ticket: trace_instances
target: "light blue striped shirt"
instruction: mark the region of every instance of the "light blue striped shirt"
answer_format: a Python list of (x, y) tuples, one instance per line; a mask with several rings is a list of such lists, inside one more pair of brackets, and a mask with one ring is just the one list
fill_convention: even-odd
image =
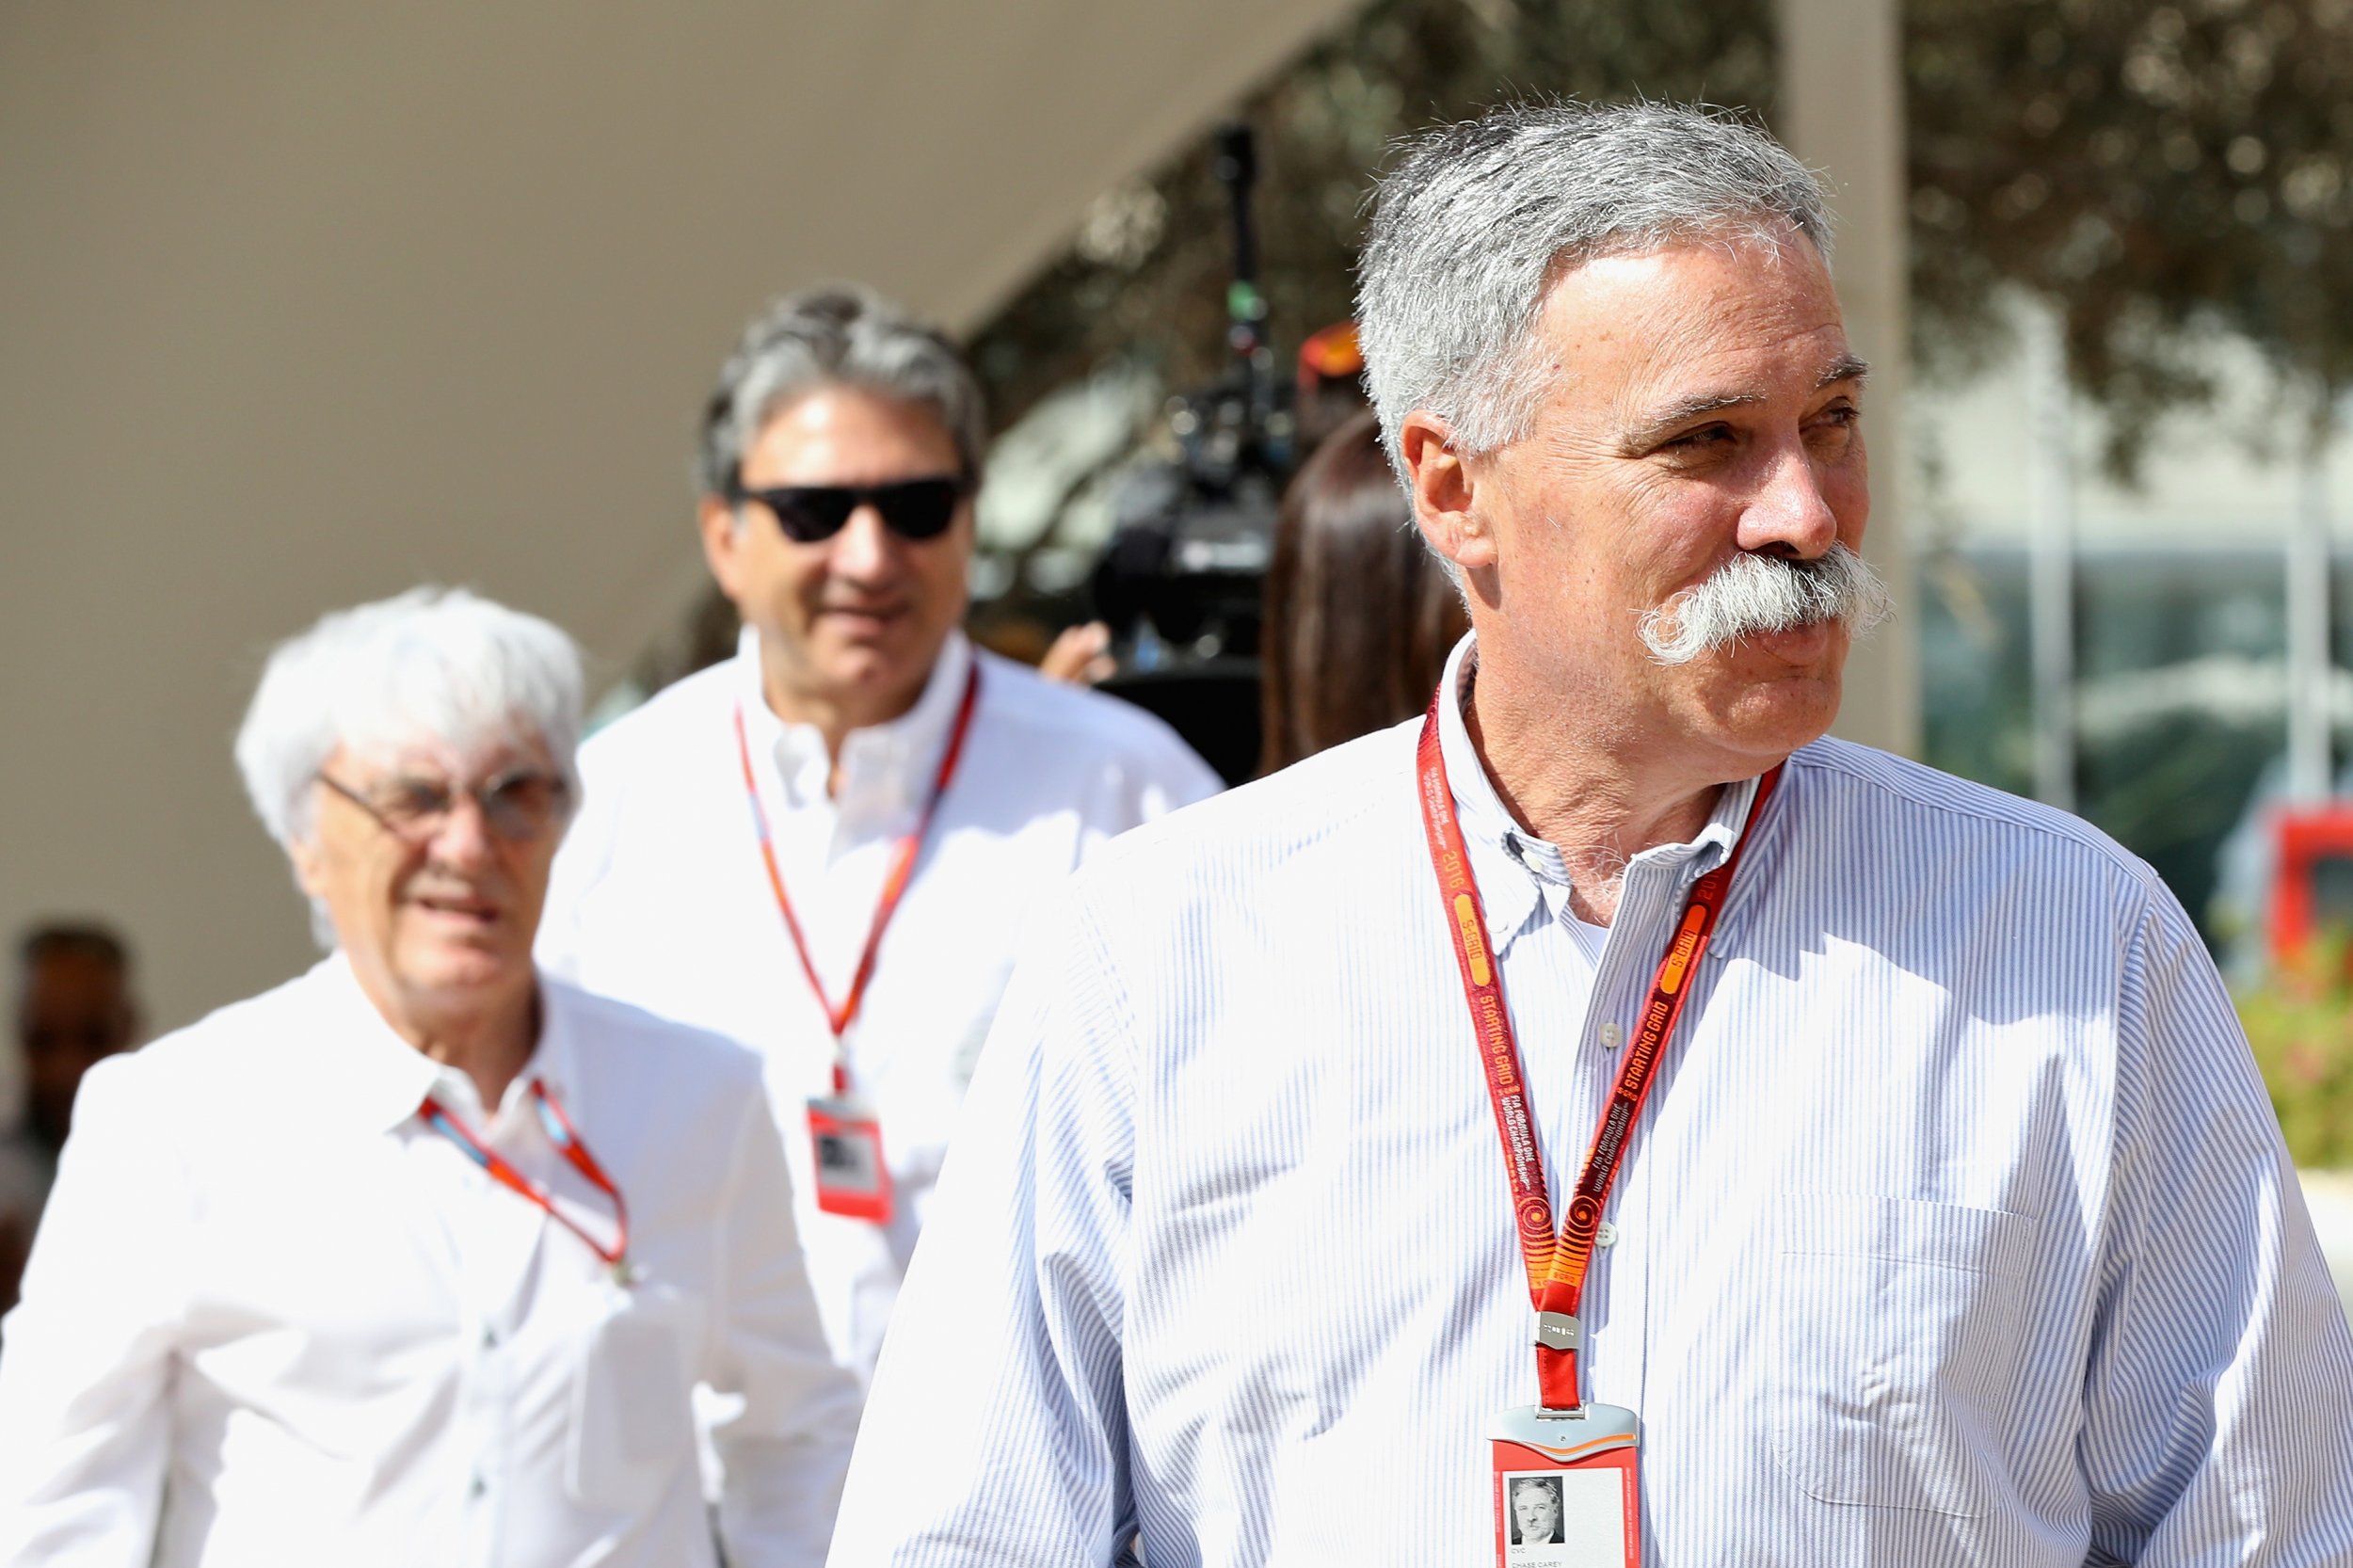
[[(1621, 1174), (1586, 1297), (1589, 1394), (1641, 1413), (1644, 1561), (1653, 1567), (2353, 1563), (2353, 1346), (2231, 1005), (2189, 921), (2149, 868), (2080, 822), (1878, 753), (1826, 740), (1798, 753), (1764, 818)], [(1493, 1118), (1417, 809), (1410, 723), (1134, 832), (1088, 868), (1014, 976), (881, 1362), (831, 1560), (837, 1568), (1096, 1564), (1123, 1560), (1137, 1534), (1152, 1568), (1272, 1563), (1470, 1565), (1494, 1560), (1486, 1419), (1536, 1398), (1529, 1306)], [(1449, 704), (1443, 742), (1519, 1036), (1556, 1200), (1574, 1176), (1689, 882), (1728, 853), (1753, 789), (1730, 789), (1699, 839), (1636, 856), (1606, 942), (1576, 925), (1558, 856), (1513, 826)]]

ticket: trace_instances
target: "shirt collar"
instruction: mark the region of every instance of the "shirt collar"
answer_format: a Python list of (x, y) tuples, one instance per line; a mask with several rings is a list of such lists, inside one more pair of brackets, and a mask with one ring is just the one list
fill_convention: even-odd
[[(471, 1079), (457, 1069), (430, 1059), (405, 1041), (381, 1016), (360, 987), (345, 956), (339, 951), (323, 959), (305, 978), (312, 1039), (298, 1043), (301, 1059), (312, 1064), (319, 1077), (309, 1097), (312, 1104), (339, 1105), (369, 1131), (392, 1131), (415, 1114), (428, 1092), (458, 1103), (452, 1108), (486, 1117), (500, 1108), (479, 1108)], [(560, 992), (540, 977), (541, 1032), (533, 1053), (509, 1089), (509, 1104), (535, 1078), (544, 1080), (561, 1100), (576, 1076), (575, 1027)]]
[[(1571, 880), (1556, 847), (1523, 829), (1498, 797), (1468, 734), (1463, 710), (1476, 665), (1475, 635), (1466, 633), (1449, 655), (1440, 685), (1439, 722), (1441, 751), (1493, 939), (1506, 948), (1541, 906), (1548, 918), (1566, 918)], [(1678, 865), (1687, 884), (1722, 862), (1737, 842), (1759, 781), (1752, 777), (1722, 789), (1710, 817), (1698, 835), (1688, 842), (1654, 846), (1634, 856), (1634, 864), (1662, 862)]]
[[(960, 702), (974, 654), (962, 631), (952, 629), (915, 704), (898, 718), (851, 731), (844, 741), (840, 759), (841, 789), (834, 803), (843, 816), (886, 819), (916, 808), (925, 797)], [(824, 803), (832, 766), (821, 731), (813, 725), (787, 723), (767, 705), (757, 632), (747, 626), (741, 633), (736, 660), (737, 697), (745, 717), (747, 741), (755, 754), (772, 758), (790, 807), (798, 808)]]

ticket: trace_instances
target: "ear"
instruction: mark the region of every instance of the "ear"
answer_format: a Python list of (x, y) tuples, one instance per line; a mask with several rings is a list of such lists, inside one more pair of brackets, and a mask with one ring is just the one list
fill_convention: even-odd
[(1433, 550), (1467, 572), (1492, 567), (1497, 559), (1494, 540), (1477, 503), (1478, 476), (1452, 443), (1450, 429), (1443, 420), (1424, 409), (1407, 415), (1400, 429), (1400, 449), (1416, 521)]
[(730, 601), (741, 603), (740, 583), (743, 576), (737, 510), (719, 495), (705, 495), (698, 504), (697, 526), (706, 561), (720, 589)]

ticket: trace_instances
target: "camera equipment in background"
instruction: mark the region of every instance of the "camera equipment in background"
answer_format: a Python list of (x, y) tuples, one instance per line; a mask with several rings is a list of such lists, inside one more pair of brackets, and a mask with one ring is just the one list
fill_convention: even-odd
[(1214, 171), (1229, 195), (1233, 232), (1233, 277), (1227, 291), (1229, 360), (1219, 379), (1205, 391), (1171, 399), (1168, 419), (1179, 456), (1135, 472), (1117, 500), (1115, 526), (1090, 583), (1095, 612), (1111, 629), (1120, 671), (1100, 687), (1151, 711), (1172, 725), (1230, 783), (1254, 775), (1260, 744), (1258, 647), (1262, 596), (1281, 490), (1296, 460), (1289, 388), (1277, 381), (1264, 327), (1267, 307), (1259, 290), (1252, 192), (1257, 170), (1251, 127), (1237, 122), (1219, 131)]

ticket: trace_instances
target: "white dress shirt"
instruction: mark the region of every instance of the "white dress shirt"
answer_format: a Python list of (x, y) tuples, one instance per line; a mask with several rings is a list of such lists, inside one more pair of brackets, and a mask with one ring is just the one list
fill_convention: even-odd
[[(763, 699), (757, 638), (747, 630), (737, 657), (671, 686), (583, 746), (584, 807), (559, 855), (540, 941), (541, 961), (594, 989), (747, 1043), (763, 1052), (795, 1179), (800, 1231), (829, 1337), (842, 1364), (868, 1375), (1022, 930), (1036, 901), (1112, 836), (1216, 791), (1218, 779), (1160, 720), (1112, 697), (1053, 684), (952, 634), (914, 709), (898, 720), (846, 736), (839, 792), (828, 797), (829, 758), (816, 728), (780, 722)], [(983, 681), (963, 756), (887, 936), (847, 1049), (854, 1090), (877, 1111), (896, 1203), (889, 1225), (819, 1211), (813, 1197), (806, 1099), (828, 1093), (834, 1046), (824, 1013), (802, 974), (760, 856), (732, 721), (741, 709), (781, 873), (829, 998), (846, 995), (896, 846), (922, 808), (975, 657)]]
[[(821, 1561), (856, 1412), (856, 1387), (827, 1355), (795, 1244), (780, 1152), (754, 1059), (736, 1047), (543, 978), (543, 1032), (526, 1070), (489, 1117), (468, 1078), (414, 1051), (385, 1025), (338, 955), (296, 981), (90, 1071), (0, 1364), (0, 1564), (140, 1565), (600, 1565), (670, 1568), (716, 1562), (697, 1467), (690, 1385), (698, 1381), (736, 1397), (733, 1420), (711, 1435), (727, 1471), (718, 1528), (735, 1568)], [(612, 1204), (558, 1156), (530, 1103), (531, 1080), (543, 1080), (627, 1201), (636, 1285), (622, 1291), (590, 1246), (485, 1172), (415, 1113), (428, 1090), (597, 1237), (611, 1234)]]
[[(1764, 814), (1623, 1165), (1584, 1299), (1587, 1395), (1641, 1414), (1643, 1561), (1651, 1568), (2067, 1568), (2353, 1562), (2353, 1349), (2245, 1042), (2200, 939), (2153, 872), (2080, 822), (1879, 753), (1827, 740), (1798, 752)], [(1126, 839), (1086, 870), (1016, 969), (872, 1389), (831, 1560), (836, 1568), (1035, 1568), (1123, 1561), (1136, 1533), (1150, 1568), (1312, 1563), (1481, 1564), (1495, 1556), (1487, 1420), (1537, 1399), (1529, 1306), (1494, 1116), (1418, 816), (1411, 723), (1340, 748)], [(1596, 963), (1573, 925), (1559, 855), (1513, 825), (1449, 703), (1443, 747), (1500, 963), (1557, 1209), (1576, 1173), (1689, 884), (1735, 843), (1754, 786), (1729, 788), (1699, 838), (1636, 856)]]

